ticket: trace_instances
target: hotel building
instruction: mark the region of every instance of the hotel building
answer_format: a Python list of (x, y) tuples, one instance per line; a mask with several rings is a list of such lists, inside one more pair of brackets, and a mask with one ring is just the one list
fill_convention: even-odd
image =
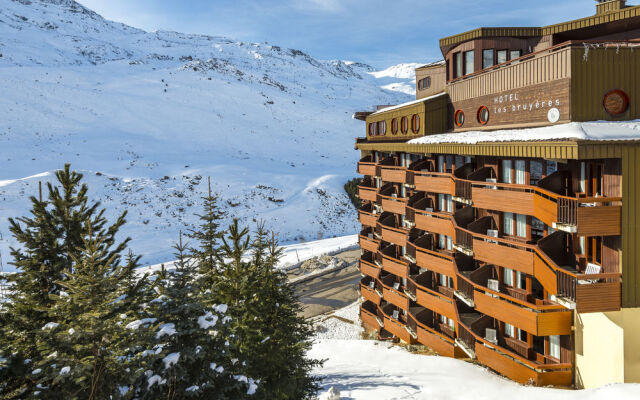
[(366, 137), (355, 141), (362, 157), (356, 169), (364, 177), (357, 191), (363, 205), (359, 208), (361, 259), (361, 320), (381, 338), (428, 346), (444, 357), (470, 358), (515, 381), (537, 385), (592, 387), (612, 382), (640, 382), (640, 121), (640, 87), (640, 7), (618, 0), (597, 2), (594, 16), (544, 27), (481, 28), (439, 40), (444, 60), (416, 69), (416, 101), (356, 114), (356, 118), (366, 121)]

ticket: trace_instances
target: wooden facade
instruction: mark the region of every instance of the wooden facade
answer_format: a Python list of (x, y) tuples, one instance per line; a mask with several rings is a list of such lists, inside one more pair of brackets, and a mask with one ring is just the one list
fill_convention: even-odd
[[(418, 136), (539, 127), (578, 121), (626, 121), (640, 119), (640, 7), (627, 7), (624, 1), (599, 2), (596, 16), (546, 27), (516, 28), (482, 28), (440, 40), (445, 61), (416, 69), (417, 100), (365, 116), (367, 135), (355, 143), (362, 156), (357, 169), (365, 178), (357, 190), (363, 203), (358, 215), (364, 228), (359, 237), (363, 253), (360, 263), (362, 273), (363, 323), (373, 325), (372, 315), (377, 315), (375, 328), (406, 342), (424, 344), (444, 356), (465, 358), (470, 356), (499, 373), (523, 384), (570, 386), (574, 379), (574, 318), (576, 314), (615, 312), (623, 308), (640, 307), (640, 162), (640, 134), (637, 141), (535, 140), (505, 142), (449, 143), (444, 140), (421, 144), (408, 142)], [(420, 128), (402, 135), (400, 121), (419, 115)], [(460, 75), (458, 62), (467, 51), (467, 66)], [(397, 122), (398, 133), (391, 132)]]

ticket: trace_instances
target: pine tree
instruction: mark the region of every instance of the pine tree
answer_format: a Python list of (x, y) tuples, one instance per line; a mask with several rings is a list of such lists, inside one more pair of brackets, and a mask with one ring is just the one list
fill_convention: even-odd
[(237, 219), (229, 228), (229, 235), (223, 241), (221, 258), (221, 273), (216, 283), (216, 293), (221, 301), (228, 302), (232, 318), (231, 326), (237, 357), (245, 360), (245, 365), (236, 366), (240, 372), (258, 379), (260, 383), (255, 398), (274, 400), (314, 398), (318, 388), (318, 380), (311, 375), (311, 370), (321, 364), (317, 361), (306, 358), (306, 353), (310, 348), (313, 331), (309, 323), (299, 315), (301, 307), (285, 274), (275, 268), (282, 254), (274, 233), (267, 232), (261, 222), (258, 226), (254, 240), (250, 239), (247, 229), (239, 229)]
[(197, 264), (187, 257), (187, 247), (181, 239), (175, 246), (176, 252), (175, 270), (164, 271), (158, 276), (160, 292), (158, 299), (154, 300), (156, 316), (159, 322), (155, 337), (155, 352), (157, 356), (153, 364), (147, 373), (143, 398), (151, 399), (164, 398), (171, 399), (194, 398), (219, 399), (242, 399), (250, 396), (255, 390), (255, 381), (245, 376), (233, 375), (230, 368), (234, 363), (241, 364), (239, 360), (232, 360), (232, 345), (228, 339), (227, 325), (230, 319), (226, 314), (227, 308), (225, 304), (210, 306), (203, 303), (198, 293), (196, 280)]
[(88, 230), (87, 220), (93, 232), (97, 232), (104, 238), (103, 245), (117, 261), (120, 253), (126, 246), (128, 239), (116, 245), (115, 235), (124, 222), (126, 213), (122, 214), (113, 225), (107, 225), (103, 210), (99, 210), (99, 203), (90, 203), (87, 196), (88, 186), (81, 184), (82, 174), (72, 171), (67, 163), (63, 170), (56, 171), (57, 187), (48, 182), (48, 197), (43, 199), (41, 188), (39, 196), (30, 198), (32, 206), (30, 216), (9, 220), (10, 230), (20, 247), (11, 249), (13, 264), (20, 273), (10, 275), (12, 290), (6, 305), (2, 310), (2, 324), (0, 328), (0, 353), (8, 355), (10, 367), (4, 385), (0, 385), (0, 397), (7, 398), (21, 397), (26, 390), (33, 389), (33, 380), (26, 372), (31, 369), (28, 364), (36, 355), (36, 339), (41, 327), (52, 321), (46, 310), (54, 303), (50, 296), (60, 292), (60, 284), (71, 270), (75, 259), (79, 259)]
[(80, 255), (73, 255), (73, 268), (65, 273), (67, 279), (57, 282), (62, 288), (57, 294), (51, 294), (52, 305), (46, 310), (51, 322), (41, 327), (37, 335), (37, 355), (33, 362), (32, 378), (36, 382), (40, 398), (90, 399), (100, 399), (119, 398), (131, 376), (131, 368), (136, 355), (127, 354), (138, 338), (126, 329), (123, 323), (127, 315), (121, 313), (134, 303), (127, 297), (132, 293), (126, 282), (129, 277), (131, 265), (119, 266), (119, 253), (113, 253), (107, 242), (109, 234), (99, 231), (95, 236), (88, 225), (88, 238), (84, 240)]

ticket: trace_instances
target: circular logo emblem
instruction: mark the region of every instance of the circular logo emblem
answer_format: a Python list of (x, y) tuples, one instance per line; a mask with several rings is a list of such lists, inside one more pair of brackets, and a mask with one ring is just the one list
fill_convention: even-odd
[(554, 123), (558, 122), (558, 121), (560, 118), (560, 111), (556, 108), (551, 108), (548, 112), (548, 118), (549, 122)]
[(603, 101), (604, 110), (611, 115), (619, 115), (624, 113), (628, 109), (629, 103), (629, 98), (627, 94), (622, 90), (614, 89), (605, 94)]

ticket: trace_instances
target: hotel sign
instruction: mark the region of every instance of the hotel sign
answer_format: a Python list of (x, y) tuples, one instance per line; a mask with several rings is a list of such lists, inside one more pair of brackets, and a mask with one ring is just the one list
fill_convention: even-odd
[[(453, 103), (454, 110), (462, 110), (465, 115), (465, 123), (461, 126), (456, 126), (454, 130), (459, 131), (477, 129), (488, 129), (507, 128), (511, 125), (523, 126), (528, 124), (532, 126), (549, 125), (570, 120), (570, 83), (569, 79), (565, 79), (480, 97)], [(482, 124), (478, 117), (478, 111), (484, 106), (489, 110), (490, 114), (486, 124)]]

